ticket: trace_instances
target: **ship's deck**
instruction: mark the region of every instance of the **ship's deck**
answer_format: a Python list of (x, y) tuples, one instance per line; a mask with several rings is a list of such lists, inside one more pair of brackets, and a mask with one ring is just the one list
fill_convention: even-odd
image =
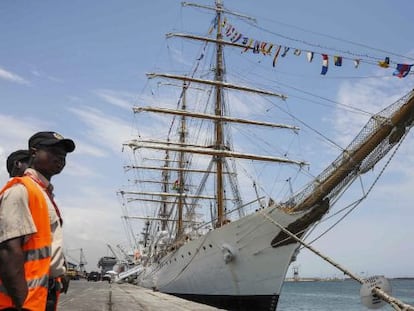
[(67, 294), (62, 294), (59, 302), (58, 311), (65, 311), (131, 311), (140, 310), (145, 311), (166, 310), (189, 311), (206, 311), (221, 310), (216, 308), (182, 299), (172, 296), (129, 284), (118, 284), (114, 283), (110, 284), (106, 281), (90, 282), (83, 280), (74, 280), (70, 282), (69, 290)]

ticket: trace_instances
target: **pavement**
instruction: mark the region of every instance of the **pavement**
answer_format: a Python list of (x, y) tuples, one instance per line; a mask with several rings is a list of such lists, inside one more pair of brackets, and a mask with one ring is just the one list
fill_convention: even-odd
[(83, 280), (72, 280), (70, 283), (68, 293), (60, 296), (58, 307), (58, 311), (154, 311), (164, 310), (185, 311), (205, 311), (222, 310), (216, 308), (193, 302), (170, 295), (165, 294), (126, 283), (121, 284), (113, 283), (109, 283), (105, 281), (90, 282)]

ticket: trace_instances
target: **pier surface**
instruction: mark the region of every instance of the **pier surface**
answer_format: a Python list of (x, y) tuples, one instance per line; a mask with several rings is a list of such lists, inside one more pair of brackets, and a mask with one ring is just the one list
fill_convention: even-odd
[(179, 311), (205, 311), (222, 310), (169, 295), (157, 292), (130, 284), (118, 284), (114, 283), (110, 284), (106, 281), (90, 282), (83, 280), (74, 280), (70, 282), (68, 293), (61, 295), (58, 307), (58, 311), (142, 311), (174, 310)]

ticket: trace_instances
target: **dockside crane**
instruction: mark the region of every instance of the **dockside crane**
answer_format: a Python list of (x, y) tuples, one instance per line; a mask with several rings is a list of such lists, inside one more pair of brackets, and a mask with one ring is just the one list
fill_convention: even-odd
[[(66, 257), (72, 261), (77, 264), (77, 270), (82, 273), (86, 272), (85, 271), (85, 266), (87, 263), (86, 258), (84, 252), (82, 248), (78, 248), (76, 249), (67, 249), (65, 253)], [(79, 261), (78, 259), (74, 259), (76, 258), (70, 254), (74, 252), (79, 252)]]
[[(64, 252), (67, 263), (67, 268), (66, 275), (68, 275), (71, 279), (76, 280), (86, 276), (85, 266), (87, 263), (86, 258), (84, 252), (82, 248), (78, 248), (76, 249), (68, 249)], [(79, 260), (74, 258), (75, 257), (70, 254), (74, 252), (79, 252)]]

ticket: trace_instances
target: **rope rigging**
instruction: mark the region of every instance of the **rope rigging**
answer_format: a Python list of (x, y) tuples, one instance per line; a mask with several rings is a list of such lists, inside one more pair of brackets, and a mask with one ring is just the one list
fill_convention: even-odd
[[(389, 165), (392, 159), (393, 159), (401, 145), (407, 134), (401, 139), (401, 140), (398, 144), (395, 149), (387, 160), (383, 167), (366, 192), (363, 191), (363, 196), (357, 200), (352, 203), (320, 221), (321, 223), (329, 219), (350, 208), (346, 213), (342, 216), (333, 224), (326, 229), (326, 230), (309, 242), (311, 244), (318, 240), (323, 236), (333, 229), (337, 225), (341, 222), (352, 212), (361, 204), (363, 200), (365, 200), (379, 180), (383, 174), (385, 170)], [(339, 195), (338, 197), (335, 201), (339, 201)], [(333, 205), (336, 203), (334, 202), (331, 204)], [(309, 233), (307, 236), (311, 235)], [(361, 187), (363, 186), (361, 183)]]

